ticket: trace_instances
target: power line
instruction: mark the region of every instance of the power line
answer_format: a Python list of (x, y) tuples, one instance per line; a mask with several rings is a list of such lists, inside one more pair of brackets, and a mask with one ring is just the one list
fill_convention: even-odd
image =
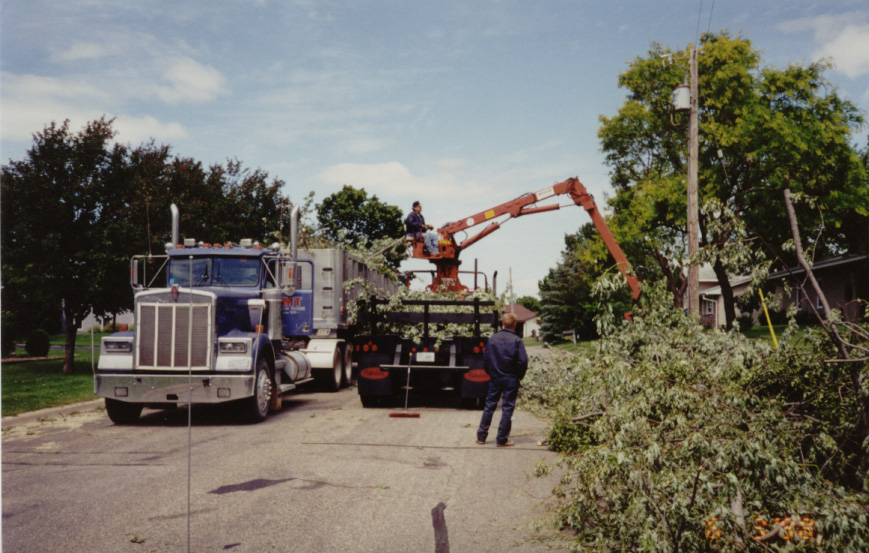
[(710, 29), (712, 28), (712, 14), (715, 10), (715, 0), (712, 0), (712, 6), (709, 10), (709, 23), (706, 24), (706, 32), (708, 35)]

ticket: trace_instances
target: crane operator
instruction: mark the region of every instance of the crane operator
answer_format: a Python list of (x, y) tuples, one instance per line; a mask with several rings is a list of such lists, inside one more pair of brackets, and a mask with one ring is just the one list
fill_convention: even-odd
[(426, 224), (423, 215), (421, 214), (422, 206), (419, 201), (414, 201), (412, 205), (412, 211), (405, 220), (406, 230), (408, 237), (421, 238), (424, 243), (426, 256), (433, 257), (439, 255), (438, 244), (438, 237), (436, 233), (425, 232), (434, 228)]

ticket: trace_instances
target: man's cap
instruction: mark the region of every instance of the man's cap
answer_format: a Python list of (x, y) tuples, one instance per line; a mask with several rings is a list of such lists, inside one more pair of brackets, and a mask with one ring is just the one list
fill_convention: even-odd
[(420, 202), (418, 201), (414, 201), (412, 205), (413, 208), (420, 206)]

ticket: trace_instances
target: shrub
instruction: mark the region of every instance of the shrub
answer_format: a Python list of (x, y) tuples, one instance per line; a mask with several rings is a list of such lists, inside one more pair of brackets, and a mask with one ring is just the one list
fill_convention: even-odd
[(753, 313), (749, 311), (740, 313), (736, 318), (736, 320), (739, 324), (739, 328), (744, 331), (751, 328), (755, 325), (755, 319)]
[(847, 371), (825, 364), (831, 349), (820, 341), (789, 344), (784, 338), (777, 352), (764, 340), (749, 340), (740, 334), (706, 329), (674, 308), (662, 285), (644, 291), (643, 301), (634, 314), (634, 321), (604, 334), (594, 359), (555, 357), (552, 362), (532, 365), (525, 383), (523, 399), (548, 412), (555, 423), (550, 434), (551, 445), (564, 452), (557, 461), (565, 473), (556, 492), (558, 521), (576, 530), (577, 551), (776, 551), (794, 547), (800, 551), (869, 551), (869, 479), (867, 442), (852, 434), (859, 407)]
[(28, 354), (33, 357), (42, 357), (46, 356), (50, 348), (50, 338), (47, 332), (42, 329), (34, 329), (29, 335), (25, 345), (25, 348)]

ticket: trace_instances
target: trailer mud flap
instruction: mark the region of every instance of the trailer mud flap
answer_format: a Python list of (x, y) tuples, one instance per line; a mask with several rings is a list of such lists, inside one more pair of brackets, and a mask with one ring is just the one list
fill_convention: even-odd
[(393, 392), (392, 375), (388, 372), (377, 366), (362, 368), (359, 373), (359, 377), (357, 381), (359, 396), (391, 396)]
[(471, 369), (464, 374), (462, 379), (461, 398), (484, 398), (487, 396), (490, 377), (483, 369)]

